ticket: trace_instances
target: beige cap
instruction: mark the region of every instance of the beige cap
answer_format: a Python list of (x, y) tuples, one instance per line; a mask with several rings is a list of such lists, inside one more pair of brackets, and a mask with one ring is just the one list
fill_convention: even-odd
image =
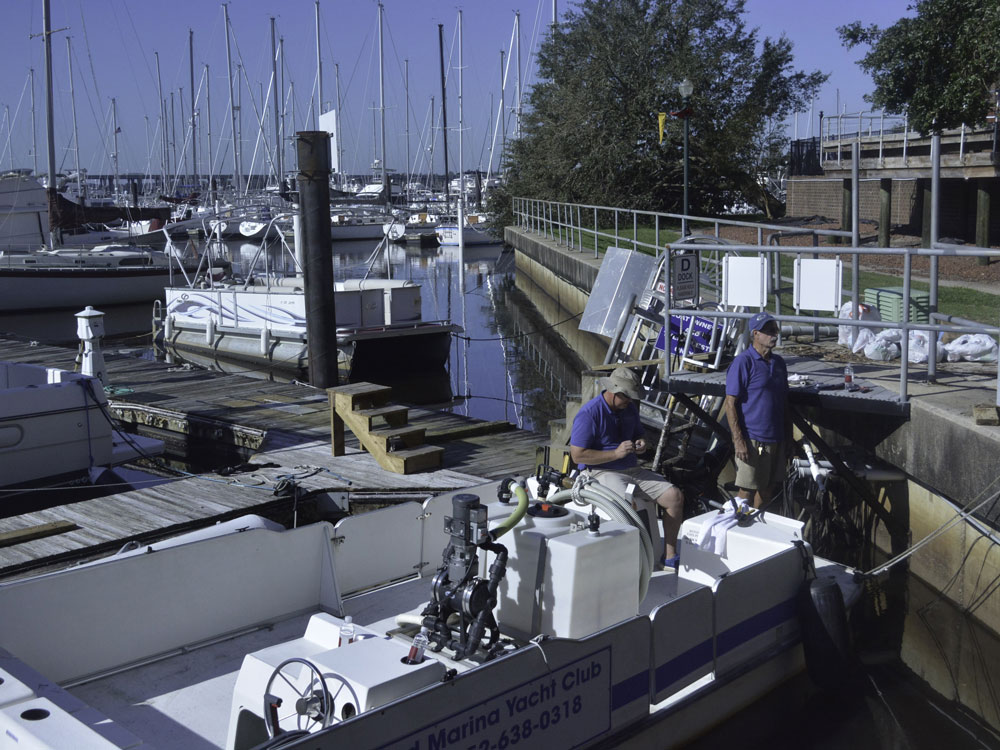
[(622, 366), (615, 369), (610, 376), (606, 377), (603, 381), (605, 389), (613, 393), (621, 393), (634, 400), (641, 399), (643, 390), (635, 373), (627, 367)]

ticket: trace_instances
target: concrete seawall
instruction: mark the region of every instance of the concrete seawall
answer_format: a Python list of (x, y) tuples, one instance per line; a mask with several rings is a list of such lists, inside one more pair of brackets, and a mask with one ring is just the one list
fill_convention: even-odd
[[(873, 485), (874, 494), (897, 522), (909, 529), (910, 544), (918, 542), (954, 518), (960, 508), (980, 503), (1000, 490), (1000, 427), (977, 425), (972, 417), (974, 405), (996, 403), (996, 366), (941, 363), (936, 384), (924, 381), (917, 366), (911, 366), (911, 380), (907, 385), (911, 410), (907, 419), (859, 413), (847, 414), (804, 408), (802, 414), (832, 446), (858, 446), (906, 473), (907, 481)], [(990, 636), (1000, 633), (1000, 597), (993, 592), (1000, 577), (1000, 535), (995, 532), (1000, 514), (1000, 501), (981, 509), (986, 524), (957, 523), (914, 554), (909, 561), (910, 569), (963, 613), (972, 614)], [(900, 627), (910, 629), (909, 638), (924, 639), (921, 649), (921, 675), (938, 691), (962, 702), (995, 726), (1000, 726), (998, 708), (974, 686), (983, 680), (982, 666), (1000, 661), (1000, 646), (972, 630), (967, 619), (929, 624), (923, 614), (909, 612)], [(507, 226), (504, 240), (515, 247), (519, 286), (525, 285), (522, 274), (554, 304), (572, 313), (583, 311), (600, 264), (591, 254), (570, 250), (531, 232)], [(857, 377), (897, 391), (899, 379), (899, 363), (856, 364)], [(576, 334), (563, 325), (560, 334), (578, 337), (571, 343), (591, 365), (602, 360), (607, 341), (590, 334)], [(880, 528), (875, 538), (885, 551), (890, 549), (888, 535)], [(586, 346), (586, 337), (602, 342)], [(833, 361), (830, 368), (842, 368), (842, 362)]]

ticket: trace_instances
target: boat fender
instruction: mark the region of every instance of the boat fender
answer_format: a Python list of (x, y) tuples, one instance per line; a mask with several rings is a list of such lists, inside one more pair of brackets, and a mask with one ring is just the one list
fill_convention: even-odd
[(833, 690), (842, 685), (848, 676), (852, 660), (845, 604), (839, 585), (830, 577), (817, 577), (803, 584), (799, 597), (799, 611), (803, 646), (808, 674), (815, 684), (825, 690)]

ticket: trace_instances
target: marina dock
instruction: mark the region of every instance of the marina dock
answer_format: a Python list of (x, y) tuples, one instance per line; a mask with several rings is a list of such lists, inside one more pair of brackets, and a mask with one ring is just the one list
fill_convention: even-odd
[[(348, 431), (345, 456), (333, 457), (330, 442), (330, 409), (326, 392), (305, 385), (273, 382), (183, 367), (117, 354), (105, 354), (110, 413), (138, 433), (167, 440), (173, 452), (192, 456), (210, 444), (224, 447), (234, 456), (230, 470), (151, 481), (149, 485), (97, 498), (73, 501), (90, 488), (68, 488), (57, 491), (59, 505), (0, 518), (0, 579), (115, 552), (129, 542), (142, 543), (221, 522), (245, 514), (284, 514), (292, 518), (298, 511), (295, 494), (286, 492), (291, 479), (299, 489), (298, 495), (324, 493), (334, 498), (334, 505), (388, 503), (415, 500), (484, 483), (511, 474), (525, 475), (533, 470), (537, 449), (546, 438), (504, 422), (487, 422), (431, 409), (409, 408), (409, 422), (424, 428), (427, 442), (444, 448), (443, 468), (404, 476), (383, 470)], [(5, 339), (1, 341), (4, 358), (25, 363), (73, 370), (74, 351)]]

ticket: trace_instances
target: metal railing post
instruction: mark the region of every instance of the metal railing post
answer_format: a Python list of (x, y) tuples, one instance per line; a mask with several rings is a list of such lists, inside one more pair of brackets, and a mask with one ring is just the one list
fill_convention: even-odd
[[(931, 140), (932, 181), (930, 233), (930, 250), (936, 250), (938, 245), (939, 231), (940, 189), (941, 184), (940, 175), (941, 136), (939, 132), (933, 134)], [(938, 256), (933, 254), (930, 258), (929, 279), (929, 293), (928, 308), (930, 313), (938, 313)], [(928, 369), (927, 373), (928, 381), (932, 382), (936, 379), (937, 349), (937, 334), (929, 331), (928, 350)], [(905, 305), (909, 306), (910, 302), (908, 296), (904, 301)]]
[(901, 356), (900, 379), (900, 400), (905, 403), (908, 399), (907, 389), (908, 373), (909, 325), (909, 300), (912, 262), (910, 248), (905, 248), (903, 290), (904, 304), (902, 312), (902, 332), (900, 344)]
[(597, 208), (595, 205), (594, 210), (594, 257), (597, 258), (597, 249), (600, 244), (598, 240), (599, 239), (597, 234), (598, 230), (597, 225)]

